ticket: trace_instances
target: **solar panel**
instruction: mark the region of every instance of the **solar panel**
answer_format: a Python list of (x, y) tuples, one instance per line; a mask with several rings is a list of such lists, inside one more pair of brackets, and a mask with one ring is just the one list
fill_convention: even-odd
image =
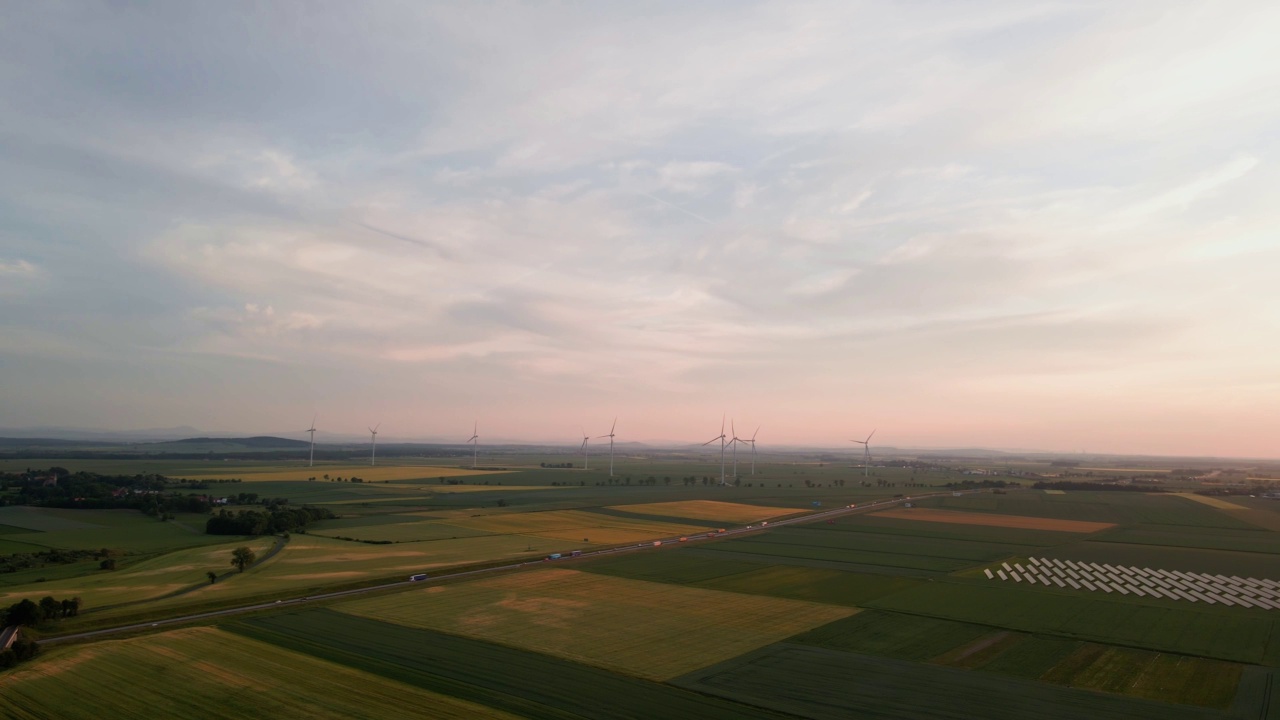
[(1112, 583), (1110, 586), (1123, 595), (1129, 594), (1129, 592), (1123, 584), (1117, 583)]
[(1095, 591), (1096, 589), (1092, 583), (1087, 580), (1081, 579), (1081, 583), (1091, 591)]
[(1008, 572), (1012, 572), (1012, 568), (1010, 566), (1008, 562), (1003, 562), (1002, 565), (1003, 569)]
[(1069, 578), (1065, 581), (1069, 584), (1075, 589), (1080, 589), (1080, 585), (1074, 580)]
[(1042, 576), (1038, 578), (1043, 585), (1048, 586), (1050, 583), (1049, 579), (1045, 577)]
[(1136, 595), (1140, 596), (1144, 596), (1148, 593), (1139, 587), (1135, 585), (1129, 585), (1128, 588), (1130, 592)]
[(1020, 582), (1021, 578), (1018, 572), (1014, 571), (1010, 571), (1010, 575), (1015, 582)]
[(1053, 577), (1052, 579), (1054, 583), (1060, 587), (1066, 587), (1065, 583), (1059, 578), (1057, 577)]
[(998, 570), (997, 572), (1001, 580), (1007, 580), (1008, 578), (1004, 570)]
[(989, 569), (985, 569), (984, 572), (987, 579), (993, 579), (993, 574), (991, 570)]

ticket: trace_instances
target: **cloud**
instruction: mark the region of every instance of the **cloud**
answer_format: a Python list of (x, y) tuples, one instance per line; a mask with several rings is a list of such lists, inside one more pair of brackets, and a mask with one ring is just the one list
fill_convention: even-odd
[[(1071, 426), (1103, 404), (1116, 410), (1096, 432), (1104, 437), (1166, 399), (1144, 376), (1201, 387), (1208, 414), (1214, 389), (1237, 400), (1260, 371), (1239, 358), (1274, 357), (1278, 294), (1264, 272), (1275, 264), (1274, 133), (1280, 102), (1270, 70), (1280, 60), (1270, 32), (1280, 12), (1261, 1), (1233, 7), (982, 2), (978, 6), (754, 2), (733, 9), (674, 4), (604, 7), (393, 5), (327, 8), (176, 6), (142, 16), (45, 4), (21, 8), (0, 27), (0, 74), (0, 189), (0, 331), (29, 340), (23, 356), (34, 391), (0, 400), (56, 424), (60, 378), (107, 378), (133, 398), (128, 414), (84, 391), (62, 404), (106, 421), (241, 426), (245, 404), (225, 399), (233, 382), (255, 403), (253, 422), (293, 420), (290, 405), (327, 403), (346, 416), (376, 403), (424, 433), (484, 410), (524, 436), (581, 412), (630, 413), (628, 432), (660, 438), (691, 431), (700, 412), (736, 402), (789, 421), (770, 441), (811, 441), (835, 423), (884, 416), (913, 444), (1057, 443), (1038, 413)], [(58, 289), (30, 303), (28, 290), (56, 276)], [(1181, 433), (1176, 418), (1150, 425)], [(982, 406), (969, 423), (956, 408)], [(58, 361), (32, 371), (40, 352)]]

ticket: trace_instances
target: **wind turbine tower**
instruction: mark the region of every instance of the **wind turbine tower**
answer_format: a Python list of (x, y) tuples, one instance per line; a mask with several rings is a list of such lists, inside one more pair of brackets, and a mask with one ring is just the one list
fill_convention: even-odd
[(478, 449), (478, 422), (477, 420), (473, 428), (473, 435), (468, 440), (468, 442), (473, 444), (473, 469), (477, 467)]
[(614, 441), (617, 417), (615, 417), (609, 434), (596, 437), (599, 439), (606, 437), (610, 438), (610, 467), (609, 474), (611, 478), (614, 473)]
[(314, 435), (317, 430), (315, 427), (315, 416), (313, 416), (313, 421), (309, 429), (304, 432), (310, 433), (310, 450), (308, 467), (312, 467), (314, 462)]
[(590, 438), (586, 433), (585, 428), (581, 448), (584, 454), (584, 469), (589, 469), (588, 443)]
[(725, 486), (725, 471), (724, 452), (726, 441), (726, 436), (724, 432), (724, 418), (722, 415), (722, 423), (721, 434), (702, 444), (704, 446), (708, 445), (718, 440), (720, 441), (720, 463), (721, 471), (720, 484)]
[(751, 474), (755, 475), (756, 445), (756, 436), (760, 427), (758, 426), (756, 431), (753, 434), (749, 440), (745, 441), (751, 445), (752, 454), (751, 465)]
[(376, 465), (376, 437), (380, 423), (369, 429), (371, 433), (371, 466)]
[(732, 437), (729, 444), (733, 445), (733, 477), (738, 478), (737, 467), (736, 448), (738, 444), (747, 442), (746, 441), (736, 436), (736, 428), (734, 421), (730, 421)]
[(870, 453), (869, 450), (869, 442), (876, 430), (873, 429), (872, 433), (868, 435), (865, 440), (852, 440), (852, 442), (864, 445), (864, 478), (869, 474)]

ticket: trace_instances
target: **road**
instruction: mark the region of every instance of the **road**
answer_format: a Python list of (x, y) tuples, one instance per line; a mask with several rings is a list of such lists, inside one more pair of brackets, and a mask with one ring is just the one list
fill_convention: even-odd
[[(532, 560), (505, 565), (432, 576), (420, 581), (399, 581), (379, 585), (243, 606), (103, 629), (43, 639), (40, 644), (47, 645), (100, 637), (270, 609), (275, 609), (404, 587), (483, 574), (515, 570), (532, 566), (543, 566), (547, 560)], [(818, 512), (813, 512), (787, 519), (730, 529), (722, 533), (691, 535), (685, 543), (680, 543), (680, 537), (661, 538), (639, 544), (585, 552), (577, 556), (566, 556), (555, 562), (564, 563), (612, 554), (635, 552), (676, 544), (687, 544), (765, 531), (782, 526), (820, 521), (851, 514), (856, 514), (918, 499), (954, 494), (954, 490), (943, 493), (931, 493), (880, 500), (856, 506), (846, 506)], [(979, 493), (985, 490), (965, 490), (961, 494)]]

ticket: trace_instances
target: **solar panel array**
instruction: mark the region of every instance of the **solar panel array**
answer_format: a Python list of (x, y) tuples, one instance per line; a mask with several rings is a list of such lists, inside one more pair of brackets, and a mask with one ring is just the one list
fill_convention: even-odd
[(1000, 568), (983, 570), (988, 579), (1017, 582), (1059, 588), (1099, 592), (1275, 610), (1280, 608), (1280, 581), (1165, 570), (1032, 557), (1027, 564), (1003, 562)]

